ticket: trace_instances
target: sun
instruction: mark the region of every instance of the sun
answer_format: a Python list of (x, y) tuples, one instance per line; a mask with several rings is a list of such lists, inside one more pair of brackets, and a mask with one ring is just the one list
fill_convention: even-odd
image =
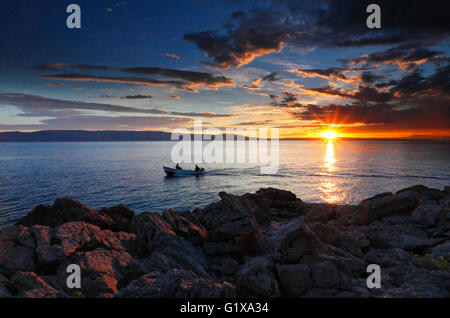
[(338, 138), (338, 134), (334, 131), (332, 130), (328, 130), (320, 134), (320, 136), (328, 140), (332, 140), (336, 138), (337, 136)]

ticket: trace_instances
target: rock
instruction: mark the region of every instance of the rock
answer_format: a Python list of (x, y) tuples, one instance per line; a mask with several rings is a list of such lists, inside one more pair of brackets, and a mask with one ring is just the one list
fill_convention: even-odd
[(35, 273), (31, 272), (25, 272), (19, 271), (12, 276), (10, 280), (11, 285), (13, 285), (17, 292), (19, 298), (52, 298), (63, 297), (65, 294), (57, 290), (51, 286)]
[(12, 295), (8, 289), (7, 288), (5, 284), (0, 284), (0, 298), (8, 298), (12, 297)]
[(181, 237), (191, 242), (196, 245), (202, 245), (203, 241), (207, 236), (207, 231), (197, 218), (189, 211), (175, 211), (171, 209), (163, 212), (163, 217), (171, 224), (173, 229), (177, 236)]
[(434, 246), (444, 241), (444, 239), (440, 238), (432, 239), (428, 238), (427, 233), (418, 225), (413, 223), (389, 225), (383, 222), (375, 221), (367, 227), (367, 234), (371, 237), (376, 236), (382, 239), (387, 246), (397, 247), (407, 251), (411, 251), (420, 252), (426, 248)]
[(430, 258), (438, 260), (443, 257), (447, 262), (450, 262), (450, 240), (447, 240), (447, 241), (434, 247), (426, 251), (430, 254)]
[(117, 230), (127, 232), (131, 232), (131, 223), (132, 219), (136, 214), (126, 206), (122, 204), (116, 206), (99, 210), (99, 213), (103, 214), (111, 218)]
[(297, 198), (295, 194), (289, 191), (283, 190), (278, 189), (269, 187), (270, 188), (262, 188), (260, 189), (256, 192), (259, 196), (267, 198), (271, 200), (284, 201), (293, 201), (297, 200)]
[(436, 204), (422, 204), (415, 209), (411, 215), (411, 219), (416, 222), (420, 224), (422, 224), (426, 226), (432, 226), (436, 224), (437, 224), (439, 218), (442, 218), (444, 212), (440, 205)]
[(417, 185), (403, 189), (400, 190), (396, 192), (398, 194), (406, 192), (412, 192), (416, 193), (419, 197), (423, 199), (427, 199), (431, 200), (438, 201), (446, 196), (446, 195), (445, 191), (441, 191), (437, 189), (429, 188), (425, 186), (421, 185)]
[(196, 274), (203, 277), (209, 277), (207, 263), (203, 252), (200, 248), (196, 248), (193, 244), (176, 236), (160, 232), (156, 232), (154, 240), (154, 247), (156, 251), (170, 258), (180, 265), (181, 268), (192, 270)]
[(317, 222), (326, 223), (330, 220), (336, 218), (336, 205), (317, 203), (313, 203), (311, 204), (306, 204), (304, 211), (304, 218), (305, 222), (310, 223)]
[(279, 297), (280, 293), (278, 283), (274, 275), (275, 266), (272, 260), (267, 257), (256, 257), (251, 259), (248, 263), (244, 264), (237, 274), (237, 284), (240, 297)]
[(194, 211), (194, 213), (206, 228), (213, 239), (220, 241), (232, 240), (236, 237), (242, 237), (253, 233), (258, 230), (258, 224), (255, 216), (259, 208), (254, 202), (246, 198), (245, 198), (220, 192), (221, 202), (213, 203), (202, 209), (198, 209)]
[(89, 242), (94, 234), (100, 231), (100, 228), (96, 226), (82, 222), (69, 222), (55, 228), (51, 228), (48, 226), (34, 225), (31, 229), (36, 239), (36, 252), (38, 261), (42, 266), (59, 263)]
[(322, 247), (323, 245), (316, 236), (307, 226), (301, 217), (298, 218), (281, 225), (277, 224), (273, 224), (272, 228), (266, 234), (262, 243), (261, 249), (269, 252), (278, 263), (292, 263), (299, 260), (302, 256)]
[(63, 279), (67, 276), (66, 271), (68, 264), (79, 264), (82, 273), (81, 290), (82, 294), (88, 297), (109, 297), (117, 293), (119, 288), (125, 285), (130, 281), (142, 274), (139, 262), (132, 258), (130, 254), (124, 251), (98, 249), (84, 252), (77, 252), (60, 265), (58, 269), (58, 276)]
[(36, 267), (35, 258), (35, 241), (30, 231), (27, 227), (20, 225), (11, 226), (0, 231), (0, 273), (8, 276), (18, 271), (35, 271)]
[(140, 277), (132, 282), (125, 288), (120, 291), (116, 297), (125, 298), (192, 298), (196, 297), (203, 298), (219, 298), (228, 297), (226, 298), (236, 297), (235, 291), (235, 287), (226, 282), (220, 282), (199, 277), (190, 271), (178, 270), (173, 270), (167, 273), (153, 272)]
[(406, 266), (422, 267), (421, 261), (409, 253), (401, 249), (397, 248), (393, 248), (391, 249), (373, 249), (364, 255), (364, 259), (371, 264), (378, 264), (383, 268), (387, 268), (397, 266), (401, 266), (408, 267)]
[(299, 297), (309, 288), (313, 287), (313, 280), (311, 276), (311, 272), (309, 266), (305, 264), (289, 264), (285, 265), (276, 265), (276, 270), (278, 275), (282, 293), (282, 297)]
[(340, 277), (338, 269), (333, 262), (324, 262), (311, 266), (311, 272), (315, 287), (322, 288), (331, 288), (337, 286), (339, 282), (339, 277)]
[(205, 242), (203, 245), (203, 249), (206, 255), (210, 256), (225, 255), (234, 255), (239, 257), (243, 254), (243, 250), (234, 244), (232, 244), (228, 242), (224, 243), (225, 242)]
[(419, 200), (416, 192), (408, 191), (402, 192), (395, 195), (384, 194), (362, 201), (358, 206), (355, 214), (351, 223), (362, 224), (369, 224), (379, 218), (384, 216), (406, 212), (410, 212), (417, 207)]
[(37, 206), (34, 210), (17, 222), (20, 224), (30, 227), (34, 225), (40, 225), (54, 227), (70, 222), (76, 221), (89, 223), (97, 226), (103, 229), (109, 229), (115, 231), (120, 231), (120, 224), (116, 224), (112, 218), (103, 212), (96, 211), (70, 198), (60, 198), (55, 200), (53, 206), (41, 205)]
[(132, 232), (136, 234), (138, 243), (138, 253), (142, 255), (150, 255), (154, 250), (154, 239), (155, 233), (160, 232), (167, 233), (176, 236), (175, 231), (170, 223), (161, 215), (156, 213), (146, 212), (138, 215), (133, 218), (131, 228)]

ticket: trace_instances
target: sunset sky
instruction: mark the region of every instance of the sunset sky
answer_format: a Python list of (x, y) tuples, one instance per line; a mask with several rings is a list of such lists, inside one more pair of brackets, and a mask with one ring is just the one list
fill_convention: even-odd
[[(30, 131), (54, 129), (111, 130), (157, 130), (170, 131), (176, 127), (191, 126), (194, 119), (202, 119), (206, 127), (279, 127), (281, 137), (315, 137), (333, 125), (341, 136), (394, 138), (415, 136), (450, 137), (450, 63), (448, 1), (409, 1), (245, 0), (89, 1), (21, 1), (2, 0), (0, 4), (0, 131)], [(368, 3), (378, 3), (382, 10), (382, 29), (368, 29), (366, 25)], [(71, 2), (81, 6), (81, 29), (67, 29), (66, 24), (66, 8)]]

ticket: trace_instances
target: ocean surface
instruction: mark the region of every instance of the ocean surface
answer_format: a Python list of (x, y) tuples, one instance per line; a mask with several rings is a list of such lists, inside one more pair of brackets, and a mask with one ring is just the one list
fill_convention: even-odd
[[(385, 191), (396, 191), (405, 187), (420, 184), (441, 189), (450, 184), (450, 144), (443, 142), (405, 141), (338, 141), (281, 141), (279, 145), (279, 169), (277, 173), (268, 175), (260, 174), (260, 164), (241, 163), (200, 164), (208, 170), (206, 175), (198, 177), (165, 177), (162, 166), (175, 166), (170, 157), (174, 142), (66, 142), (0, 143), (0, 228), (10, 224), (29, 212), (38, 204), (52, 204), (57, 197), (70, 196), (93, 208), (107, 207), (123, 203), (138, 213), (145, 211), (163, 211), (168, 208), (191, 209), (204, 206), (219, 199), (218, 192), (223, 191), (235, 194), (253, 192), (263, 187), (275, 187), (290, 190), (303, 200), (309, 202), (327, 202), (356, 204), (366, 198)], [(185, 168), (192, 168), (192, 164), (180, 164)]]

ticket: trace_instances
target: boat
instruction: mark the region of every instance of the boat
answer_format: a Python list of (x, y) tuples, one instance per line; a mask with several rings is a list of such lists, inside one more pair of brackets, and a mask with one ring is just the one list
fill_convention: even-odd
[(163, 169), (168, 176), (181, 176), (200, 175), (204, 175), (205, 173), (204, 169), (203, 168), (199, 171), (184, 169), (177, 169), (164, 166), (163, 165)]

